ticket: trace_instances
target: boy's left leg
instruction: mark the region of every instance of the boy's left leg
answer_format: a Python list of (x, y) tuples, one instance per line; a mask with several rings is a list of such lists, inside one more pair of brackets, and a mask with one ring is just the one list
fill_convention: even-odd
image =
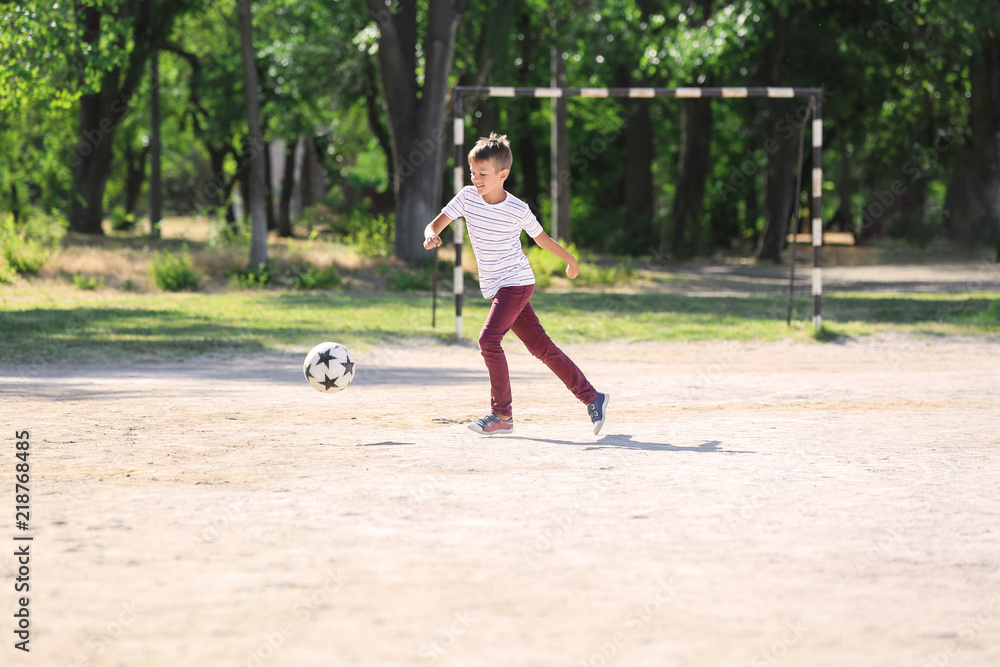
[(533, 291), (533, 286), (502, 287), (493, 298), (493, 304), (488, 314), (478, 339), (480, 350), (488, 370), (491, 384), (491, 405), (492, 413), (503, 419), (510, 419), (512, 415), (512, 400), (508, 365), (502, 346), (502, 339), (511, 328), (526, 304), (530, 307), (529, 299)]
[(579, 368), (561, 349), (556, 346), (544, 330), (529, 301), (521, 310), (519, 315), (510, 329), (523, 343), (532, 355), (544, 363), (583, 404), (589, 405), (595, 402), (598, 397), (598, 393)]

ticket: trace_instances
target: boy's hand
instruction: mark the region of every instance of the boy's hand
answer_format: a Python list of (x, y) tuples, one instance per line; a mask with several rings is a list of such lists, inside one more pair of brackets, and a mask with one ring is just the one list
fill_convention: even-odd
[(439, 235), (434, 234), (430, 236), (425, 237), (423, 247), (427, 250), (442, 246), (442, 241)]
[(579, 272), (579, 268), (577, 263), (575, 260), (570, 263), (568, 263), (565, 271), (568, 278), (574, 279), (578, 276)]

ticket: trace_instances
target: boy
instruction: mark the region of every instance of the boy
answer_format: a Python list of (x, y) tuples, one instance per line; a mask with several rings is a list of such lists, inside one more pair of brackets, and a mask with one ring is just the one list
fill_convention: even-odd
[(576, 259), (546, 234), (526, 204), (503, 189), (512, 163), (512, 155), (507, 137), (491, 133), (490, 138), (480, 138), (468, 155), (473, 185), (464, 187), (425, 229), (424, 247), (428, 250), (442, 245), (439, 233), (458, 217), (464, 217), (478, 265), (481, 291), (493, 304), (479, 336), (479, 345), (489, 373), (491, 385), (491, 413), (467, 426), (473, 431), (489, 435), (513, 432), (509, 370), (500, 340), (511, 329), (534, 356), (542, 361), (588, 409), (595, 435), (599, 433), (604, 423), (610, 394), (596, 391), (573, 361), (552, 342), (537, 319), (530, 302), (535, 282), (534, 275), (520, 244), (520, 234), (523, 228), (541, 247), (567, 262), (566, 275), (573, 280), (579, 271)]

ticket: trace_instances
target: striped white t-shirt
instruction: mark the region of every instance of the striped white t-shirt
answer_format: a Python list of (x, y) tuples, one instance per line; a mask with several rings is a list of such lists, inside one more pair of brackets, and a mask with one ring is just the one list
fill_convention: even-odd
[(534, 239), (544, 231), (525, 202), (507, 192), (505, 200), (497, 204), (489, 204), (478, 194), (474, 186), (465, 186), (441, 211), (451, 219), (464, 218), (478, 266), (481, 292), (485, 298), (492, 299), (501, 287), (531, 285), (535, 283), (535, 278), (529, 263), (521, 248), (520, 234), (523, 229)]

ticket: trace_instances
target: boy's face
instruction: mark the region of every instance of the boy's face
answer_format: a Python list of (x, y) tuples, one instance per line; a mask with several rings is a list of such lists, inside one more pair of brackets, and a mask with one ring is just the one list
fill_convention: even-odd
[(473, 184), (476, 188), (478, 194), (488, 201), (490, 198), (500, 194), (503, 190), (503, 184), (509, 173), (508, 169), (497, 170), (495, 165), (489, 161), (480, 162), (476, 161), (470, 161), (470, 168)]

